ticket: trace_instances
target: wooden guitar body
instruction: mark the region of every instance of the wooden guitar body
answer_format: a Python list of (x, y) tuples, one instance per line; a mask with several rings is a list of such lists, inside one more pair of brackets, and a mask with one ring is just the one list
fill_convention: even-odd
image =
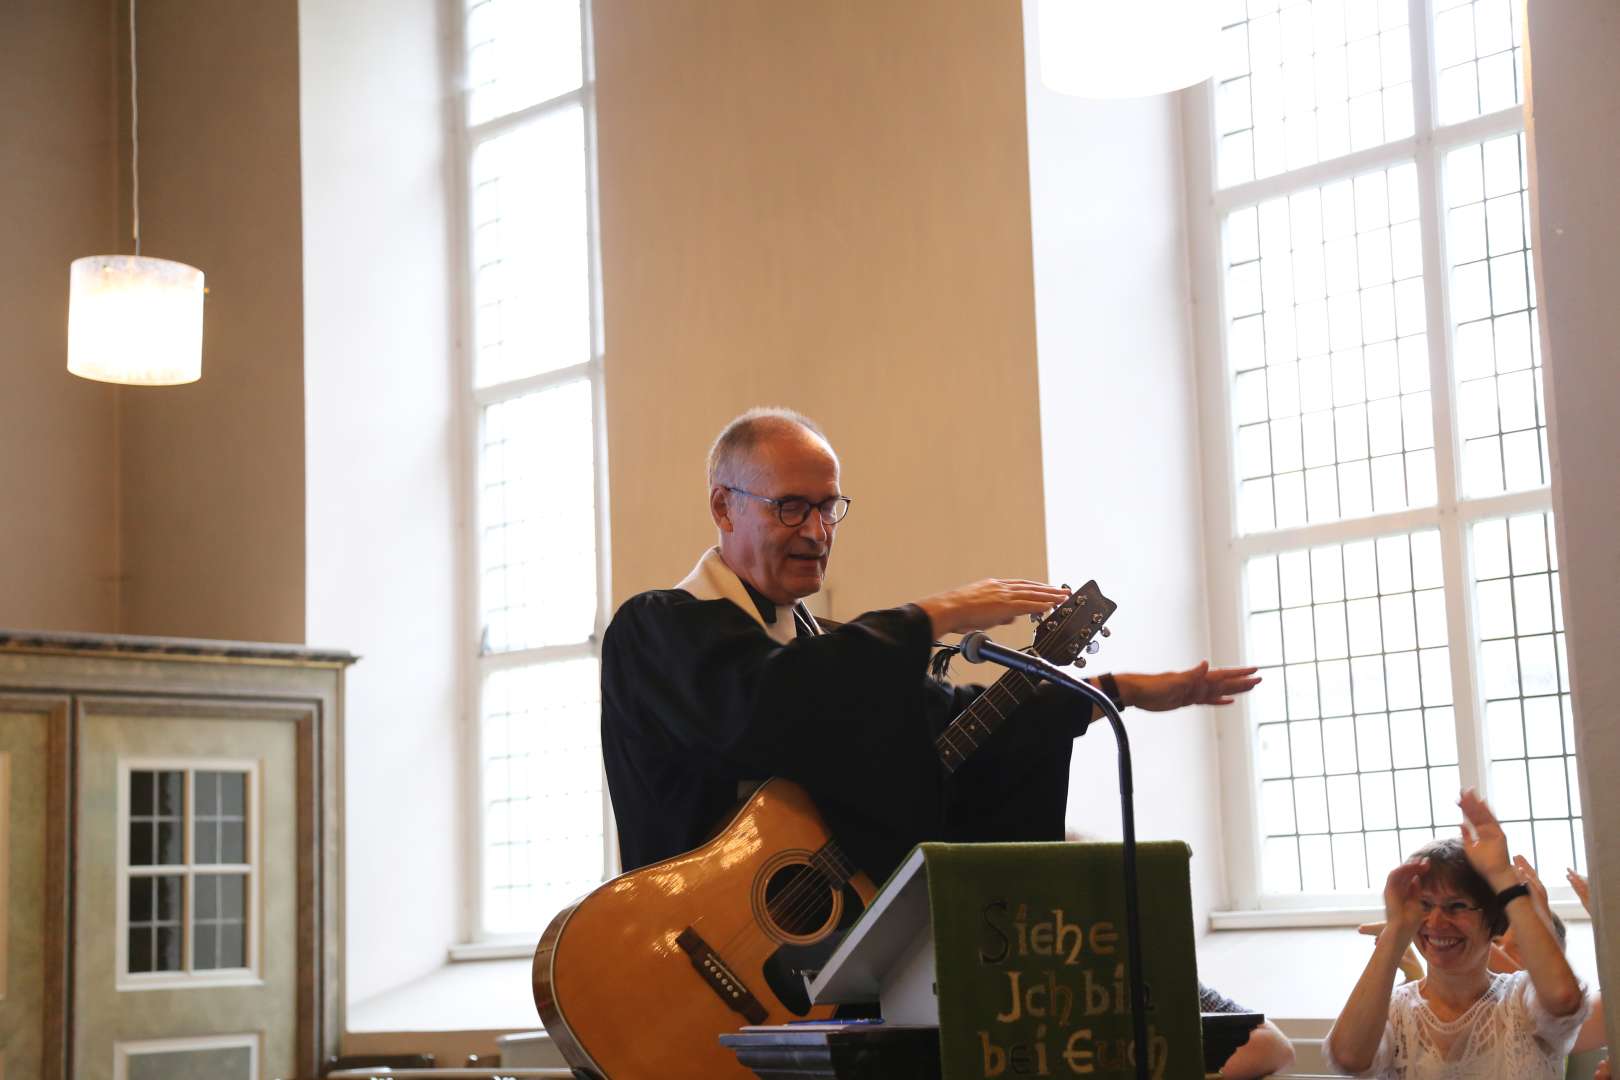
[(875, 893), (871, 880), (851, 868), (834, 844), (806, 792), (790, 782), (774, 779), (758, 789), (715, 837), (691, 852), (625, 874), (606, 883), (557, 915), (546, 931), (533, 958), (533, 989), (541, 1020), (576, 1073), (611, 1080), (752, 1077), (716, 1036), (744, 1025), (830, 1018), (832, 1006), (811, 1007), (805, 997), (801, 969), (816, 969)]

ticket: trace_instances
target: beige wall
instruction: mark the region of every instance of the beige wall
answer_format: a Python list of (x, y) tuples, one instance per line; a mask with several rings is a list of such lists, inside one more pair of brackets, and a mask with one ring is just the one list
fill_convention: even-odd
[(116, 629), (115, 390), (69, 376), (65, 369), (69, 262), (77, 257), (109, 250), (118, 243), (111, 7), (103, 0), (22, 0), (0, 4), (0, 208), (4, 221), (0, 263), (0, 508), (0, 626), (105, 631)]
[[(1620, 761), (1620, 726), (1614, 721), (1614, 702), (1620, 699), (1620, 667), (1612, 657), (1620, 632), (1620, 507), (1616, 475), (1620, 451), (1620, 307), (1614, 299), (1620, 283), (1620, 206), (1614, 198), (1614, 178), (1620, 174), (1620, 68), (1613, 55), (1620, 38), (1620, 11), (1610, 0), (1574, 0), (1555, 6), (1530, 4), (1529, 22), (1534, 243), (1546, 384), (1563, 605), (1574, 706), (1587, 851), (1597, 904), (1599, 973), (1606, 988), (1620, 986), (1620, 938), (1613, 931), (1620, 906), (1620, 846), (1612, 842), (1620, 826), (1620, 788), (1612, 781)], [(1608, 1033), (1611, 1046), (1620, 1035), (1620, 1020), (1610, 1019)]]
[(935, 4), (925, 20), (915, 0), (813, 5), (758, 4), (749, 0), (597, 0), (595, 10), (613, 590), (616, 599), (679, 580), (714, 536), (704, 505), (703, 457), (719, 426), (743, 408), (762, 403), (794, 406), (820, 419), (843, 458), (845, 490), (856, 499), (829, 576), (831, 615), (843, 618), (980, 576), (1045, 574), (1020, 15), (1017, 4)]
[(127, 6), (111, 0), (36, 1), (0, 4), (0, 205), (5, 206), (6, 244), (0, 274), (0, 497), (9, 510), (0, 538), (0, 625), (298, 642), (303, 636), (303, 459), (296, 18), (295, 2), (148, 0), (139, 6), (142, 253), (193, 262), (207, 274), (203, 382), (173, 389), (118, 389), (65, 374), (68, 263), (77, 256), (130, 249)]
[[(203, 379), (185, 388), (120, 392), (120, 541), (124, 587), (119, 629), (125, 632), (297, 642), (304, 634), (304, 463), (297, 17), (296, 0), (148, 0), (138, 6), (142, 253), (192, 263), (207, 274)], [(125, 42), (126, 15), (120, 15), (115, 40)]]

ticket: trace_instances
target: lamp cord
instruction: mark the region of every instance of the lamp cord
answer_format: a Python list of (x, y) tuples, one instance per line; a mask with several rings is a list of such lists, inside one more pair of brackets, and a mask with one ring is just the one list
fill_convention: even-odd
[(129, 7), (130, 37), (131, 96), (132, 189), (132, 228), (134, 244), (134, 254), (139, 257), (141, 249), (139, 207), (138, 142), (137, 63), (136, 56), (136, 0), (130, 0)]

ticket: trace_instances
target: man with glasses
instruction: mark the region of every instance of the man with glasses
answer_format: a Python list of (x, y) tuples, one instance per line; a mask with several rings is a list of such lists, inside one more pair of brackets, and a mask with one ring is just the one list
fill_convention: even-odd
[[(1092, 719), (1072, 698), (1044, 688), (948, 779), (932, 740), (981, 690), (977, 687), (948, 687), (926, 675), (932, 642), (938, 637), (993, 627), (1050, 609), (1069, 595), (1061, 588), (1028, 580), (988, 579), (889, 609), (868, 612), (835, 628), (820, 626), (801, 601), (821, 588), (837, 529), (852, 505), (839, 486), (839, 459), (815, 423), (786, 409), (754, 409), (733, 420), (716, 439), (708, 461), (709, 509), (720, 538), (676, 588), (642, 593), (622, 605), (605, 634), (602, 656), (602, 730), (604, 758), (626, 871), (698, 847), (751, 783), (780, 776), (805, 786), (845, 852), (875, 880), (883, 880), (914, 843), (926, 840), (1061, 840), (1072, 742)], [(1253, 668), (1210, 670), (1207, 663), (1188, 671), (1146, 676), (1122, 674), (1098, 680), (1121, 704), (1162, 711), (1190, 704), (1225, 704), (1257, 683)]]

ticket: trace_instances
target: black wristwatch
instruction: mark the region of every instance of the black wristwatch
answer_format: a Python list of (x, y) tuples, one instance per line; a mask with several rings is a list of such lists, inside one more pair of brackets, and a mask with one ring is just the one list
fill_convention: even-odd
[(1127, 707), (1123, 699), (1116, 680), (1113, 674), (1106, 673), (1097, 676), (1096, 685), (1110, 698), (1117, 711)]
[(1506, 888), (1496, 894), (1496, 900), (1500, 908), (1505, 909), (1510, 902), (1521, 897), (1529, 897), (1531, 892), (1527, 884), (1520, 882)]

